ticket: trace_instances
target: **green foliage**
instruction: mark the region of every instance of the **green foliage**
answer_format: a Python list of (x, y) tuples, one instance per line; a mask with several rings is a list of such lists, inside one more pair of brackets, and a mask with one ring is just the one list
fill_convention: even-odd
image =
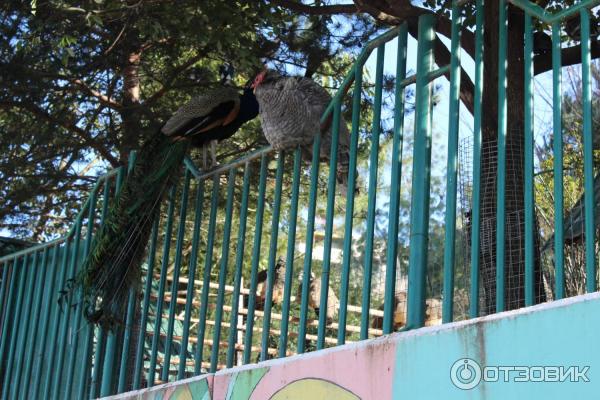
[[(342, 25), (343, 18), (326, 16), (306, 18), (282, 8), (272, 6), (269, 1), (224, 1), (139, 2), (132, 4), (116, 0), (88, 0), (72, 2), (57, 0), (49, 2), (10, 2), (2, 7), (4, 12), (0, 22), (0, 146), (5, 150), (0, 157), (0, 196), (5, 200), (0, 213), (0, 225), (14, 235), (41, 240), (64, 233), (76, 214), (82, 199), (97, 175), (108, 168), (126, 164), (128, 155), (182, 104), (199, 91), (215, 85), (218, 79), (217, 68), (224, 60), (233, 63), (238, 75), (236, 82), (240, 87), (250, 80), (265, 60), (294, 72), (302, 73), (310, 63), (310, 73), (318, 72), (334, 77), (334, 85), (353, 61), (346, 53), (357, 48), (379, 29), (362, 16), (353, 17)], [(233, 139), (220, 146), (220, 160), (225, 160), (265, 144), (257, 122), (249, 125)]]
[[(565, 225), (572, 224), (569, 218), (570, 211), (584, 193), (584, 152), (582, 129), (583, 119), (582, 112), (583, 106), (580, 70), (573, 68), (567, 69), (568, 94), (563, 97), (563, 115), (562, 113), (564, 151), (563, 156), (564, 180), (563, 184)], [(554, 272), (552, 246), (548, 240), (553, 240), (555, 211), (554, 202), (554, 158), (552, 149), (553, 143), (553, 136), (551, 131), (543, 133), (545, 143), (535, 149), (538, 156), (539, 171), (536, 175), (535, 186), (536, 211), (544, 249), (547, 250), (545, 260), (545, 272), (552, 281)], [(568, 296), (585, 293), (585, 262), (584, 243), (579, 239), (565, 247), (566, 292)], [(600, 127), (599, 123), (600, 107), (600, 65), (596, 61), (592, 66), (592, 100), (594, 159), (594, 172), (595, 176), (599, 173), (600, 157)]]

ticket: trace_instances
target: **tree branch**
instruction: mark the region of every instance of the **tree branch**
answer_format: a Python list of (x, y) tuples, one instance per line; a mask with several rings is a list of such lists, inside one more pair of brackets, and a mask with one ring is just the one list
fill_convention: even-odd
[(198, 55), (192, 57), (185, 62), (179, 66), (173, 69), (171, 75), (159, 90), (158, 90), (146, 100), (143, 104), (143, 106), (148, 107), (159, 99), (170, 90), (173, 84), (181, 73), (203, 58), (205, 54), (201, 53), (196, 54)]
[(313, 6), (290, 0), (269, 0), (271, 4), (291, 10), (298, 13), (309, 15), (323, 15), (346, 14), (355, 14), (360, 11), (356, 5), (352, 4), (325, 5), (321, 6)]
[(28, 67), (20, 66), (19, 69), (27, 74), (40, 78), (45, 78), (63, 80), (70, 82), (74, 86), (73, 90), (79, 89), (91, 96), (96, 98), (102, 104), (117, 110), (121, 109), (122, 105), (109, 96), (105, 95), (89, 86), (81, 79), (67, 76), (62, 74), (40, 70)]
[(92, 88), (80, 79), (74, 78), (69, 80), (70, 82), (84, 91), (88, 94), (96, 98), (100, 103), (104, 105), (112, 108), (118, 110), (122, 108), (122, 105), (109, 97)]
[[(581, 63), (581, 49), (580, 45), (570, 47), (561, 49), (562, 59), (562, 66), (568, 66)], [(543, 73), (552, 69), (552, 55), (550, 51), (549, 53), (538, 55), (534, 57), (534, 76)], [(600, 58), (600, 41), (597, 40), (592, 42), (590, 46), (591, 56), (592, 59)]]
[[(474, 85), (468, 74), (461, 67), (461, 77), (460, 98), (470, 113), (473, 114), (474, 110)], [(434, 48), (435, 62), (439, 65), (449, 65), (451, 60), (451, 55), (448, 49), (440, 39), (436, 37)], [(412, 37), (418, 38), (418, 22), (415, 18), (408, 21), (408, 30)], [(450, 79), (449, 72), (445, 76)]]
[(28, 111), (52, 124), (58, 125), (70, 131), (83, 140), (84, 143), (95, 150), (114, 167), (116, 167), (120, 165), (119, 161), (111, 154), (109, 150), (104, 147), (90, 136), (89, 133), (79, 127), (75, 124), (68, 123), (67, 121), (57, 119), (35, 104), (33, 103), (16, 102), (4, 101), (0, 101), (0, 107), (8, 108), (15, 107)]
[[(429, 14), (436, 15), (437, 21), (435, 31), (451, 39), (451, 20), (428, 9), (412, 5), (408, 0), (393, 1), (379, 0), (354, 0), (360, 10), (368, 13), (375, 19), (381, 22), (394, 25), (398, 25), (406, 21), (416, 21), (420, 15)], [(461, 30), (461, 47), (472, 57), (474, 57), (475, 51), (475, 40), (474, 33), (465, 28)], [(416, 38), (418, 36), (412, 35)]]

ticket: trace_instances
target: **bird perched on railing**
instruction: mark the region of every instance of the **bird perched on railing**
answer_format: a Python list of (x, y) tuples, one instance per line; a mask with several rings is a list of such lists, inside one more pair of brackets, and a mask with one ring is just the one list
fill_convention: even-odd
[[(329, 93), (317, 83), (310, 78), (293, 76), (284, 76), (272, 69), (265, 69), (258, 74), (253, 83), (254, 91), (260, 107), (260, 116), (261, 124), (265, 137), (275, 150), (284, 150), (301, 146), (306, 159), (312, 159), (312, 145), (315, 136), (321, 131), (322, 137), (320, 152), (320, 161), (329, 161), (332, 142), (332, 115), (321, 125), (321, 117), (332, 99)], [(341, 119), (339, 128), (338, 151), (338, 159), (336, 175), (337, 181), (340, 185), (340, 193), (346, 194), (345, 188), (348, 180), (350, 145), (350, 134), (345, 122)]]
[[(318, 318), (320, 314), (321, 294), (321, 287), (322, 289), (321, 279), (317, 279), (314, 273), (312, 271), (308, 280), (308, 306), (314, 310), (317, 317)], [(327, 325), (331, 325), (339, 309), (339, 300), (330, 286), (328, 288), (326, 317)], [(296, 298), (296, 302), (301, 302), (302, 295), (303, 273), (301, 272), (298, 278), (300, 282)]]
[(153, 222), (158, 216), (161, 201), (179, 173), (189, 146), (203, 146), (210, 141), (219, 140), (230, 137), (246, 122), (256, 117), (258, 113), (258, 105), (251, 88), (247, 87), (241, 96), (233, 87), (221, 86), (196, 96), (174, 114), (160, 130), (142, 145), (132, 170), (127, 177), (114, 203), (110, 206), (106, 221), (95, 237), (92, 249), (87, 258), (80, 273), (69, 289), (81, 287), (83, 291), (86, 319), (110, 327), (123, 320), (129, 289), (138, 282), (142, 260)]
[(242, 95), (238, 95), (238, 90), (230, 85), (233, 69), (227, 64), (220, 68), (222, 86), (206, 93), (195, 97), (189, 102), (177, 110), (175, 114), (162, 126), (161, 131), (164, 135), (169, 136), (176, 140), (189, 138), (193, 147), (202, 147), (205, 151), (204, 157), (206, 158), (206, 148), (210, 145), (211, 149), (212, 165), (216, 165), (216, 143), (230, 137), (246, 122), (256, 117), (258, 113), (258, 104), (251, 87), (247, 85)]

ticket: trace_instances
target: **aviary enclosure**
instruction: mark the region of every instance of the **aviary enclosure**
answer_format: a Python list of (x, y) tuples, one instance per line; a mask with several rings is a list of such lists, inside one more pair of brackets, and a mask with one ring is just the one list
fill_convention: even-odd
[[(397, 331), (450, 322), (597, 290), (597, 226), (600, 195), (594, 140), (599, 126), (592, 126), (593, 108), (597, 106), (599, 67), (591, 62), (590, 15), (600, 1), (587, 0), (553, 15), (528, 1), (510, 0), (525, 13), (523, 133), (513, 136), (506, 91), (508, 31), (505, 1), (500, 1), (499, 55), (496, 69), (484, 71), (483, 0), (476, 0), (475, 57), (467, 60), (460, 48), (462, 9), (473, 1), (453, 1), (449, 63), (434, 59), (433, 49), (440, 40), (433, 29), (436, 19), (428, 14), (419, 18), (416, 61), (408, 59), (408, 24), (397, 26), (365, 45), (322, 118), (344, 119), (351, 128), (350, 178), (345, 193), (335, 186), (336, 151), (331, 152), (331, 166), (318, 162), (320, 136), (315, 139), (312, 163), (303, 160), (300, 150), (276, 153), (267, 147), (207, 171), (200, 170), (192, 156), (186, 160), (180, 181), (170, 191), (151, 236), (141, 282), (130, 294), (126, 321), (110, 332), (86, 323), (78, 297), (62, 298), (60, 291), (76, 274), (128, 170), (124, 167), (101, 175), (67, 236), (1, 258), (2, 276), (0, 297), (2, 398), (94, 398), (236, 366), (372, 338)], [(551, 34), (552, 77), (545, 81), (550, 97), (552, 143), (534, 159), (534, 140), (539, 134), (535, 115), (539, 110), (533, 72), (534, 24), (543, 24)], [(561, 83), (567, 71), (561, 64), (561, 35), (569, 20), (580, 20), (581, 64), (580, 77), (571, 88)], [(492, 144), (482, 138), (484, 80), (496, 80), (498, 102), (497, 123), (497, 136)], [(473, 116), (466, 119), (460, 94), (462, 68), (474, 80)], [(384, 88), (384, 64), (394, 62), (393, 87)], [(563, 159), (564, 145), (576, 148), (575, 163)], [(392, 95), (392, 108), (381, 107), (385, 95)], [(515, 195), (514, 181), (523, 185)], [(515, 167), (514, 154), (523, 165)], [(364, 110), (374, 111), (367, 120)]]

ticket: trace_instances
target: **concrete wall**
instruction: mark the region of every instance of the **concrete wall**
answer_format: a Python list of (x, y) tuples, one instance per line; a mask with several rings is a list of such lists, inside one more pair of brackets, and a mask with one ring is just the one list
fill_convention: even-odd
[(533, 399), (577, 399), (600, 398), (600, 294), (597, 293), (520, 310), (462, 322), (427, 328), (297, 356), (227, 370), (116, 397), (122, 399), (213, 399), (217, 400), (320, 399)]

